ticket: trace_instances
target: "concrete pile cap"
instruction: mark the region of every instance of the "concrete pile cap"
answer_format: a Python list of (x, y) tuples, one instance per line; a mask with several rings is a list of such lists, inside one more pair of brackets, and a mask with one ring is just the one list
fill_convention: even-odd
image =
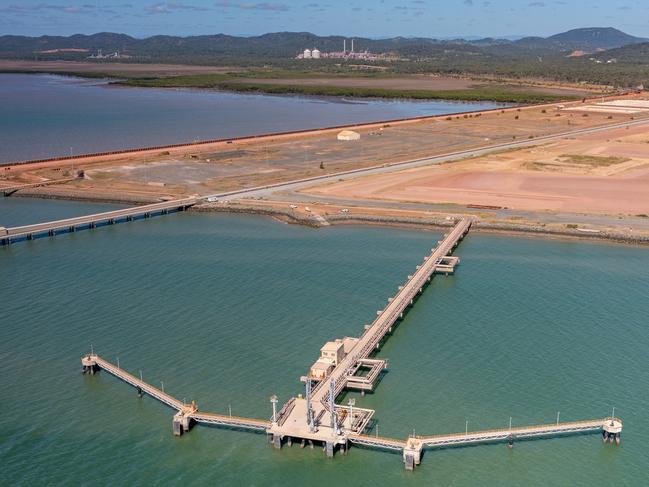
[(91, 355), (87, 355), (83, 357), (82, 358), (82, 365), (87, 366), (91, 366), (96, 365), (96, 363), (95, 356)]
[(620, 433), (622, 429), (623, 425), (622, 421), (616, 418), (610, 418), (608, 419), (607, 419), (603, 426), (603, 430), (607, 432), (608, 433)]
[(416, 450), (420, 449), (422, 445), (421, 440), (420, 440), (416, 438), (410, 437), (407, 442), (406, 448), (412, 450)]

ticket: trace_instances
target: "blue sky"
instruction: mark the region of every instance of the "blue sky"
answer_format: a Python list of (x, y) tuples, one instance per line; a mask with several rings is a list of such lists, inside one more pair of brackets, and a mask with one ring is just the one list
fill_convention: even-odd
[(188, 35), (223, 33), (239, 35), (254, 35), (267, 32), (288, 31), (307, 31), (322, 35), (334, 34), (375, 37), (398, 36), (415, 36), (436, 37), (465, 36), (549, 35), (577, 27), (600, 26), (613, 26), (635, 35), (649, 37), (649, 3), (645, 0), (451, 0), (371, 0), (189, 0), (160, 2), (145, 0), (0, 0), (0, 34), (48, 35), (64, 35), (105, 31), (120, 32), (140, 37), (157, 34)]

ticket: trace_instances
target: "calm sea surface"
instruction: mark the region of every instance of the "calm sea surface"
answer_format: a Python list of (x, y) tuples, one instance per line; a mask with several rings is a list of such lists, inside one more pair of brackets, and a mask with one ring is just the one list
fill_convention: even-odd
[(338, 98), (250, 95), (189, 90), (138, 89), (109, 86), (103, 81), (46, 75), (0, 74), (0, 162), (42, 158), (194, 141), (391, 119), (477, 110), (500, 106), (493, 103), (467, 103), (440, 101), (347, 100)]
[[(91, 377), (80, 374), (80, 357), (90, 347), (150, 381), (180, 398), (196, 399), (201, 409), (261, 418), (270, 416), (269, 395), (276, 393), (282, 401), (302, 391), (299, 377), (316, 358), (325, 340), (359, 334), (439, 237), (434, 233), (382, 228), (338, 227), (319, 229), (285, 225), (259, 217), (183, 213), (0, 248), (0, 360), (3, 368), (0, 377), (0, 485), (315, 485), (592, 486), (649, 484), (649, 370), (647, 366), (649, 299), (648, 248), (470, 235), (457, 251), (463, 261), (455, 277), (436, 278), (381, 351), (391, 365), (375, 394), (357, 398), (357, 405), (375, 408), (381, 435), (404, 438), (410, 433), (427, 434), (463, 431), (467, 419), (470, 429), (505, 427), (511, 415), (515, 426), (555, 420), (557, 409), (565, 421), (609, 415), (613, 406), (625, 422), (621, 446), (603, 445), (598, 434), (519, 443), (511, 451), (502, 444), (427, 452), (415, 473), (405, 472), (399, 455), (356, 448), (329, 461), (320, 449), (272, 448), (263, 435), (198, 426), (181, 438), (171, 436), (172, 410), (149, 398), (138, 399), (134, 389), (104, 373)], [(0, 199), (0, 222), (27, 222), (97, 210), (86, 204)]]

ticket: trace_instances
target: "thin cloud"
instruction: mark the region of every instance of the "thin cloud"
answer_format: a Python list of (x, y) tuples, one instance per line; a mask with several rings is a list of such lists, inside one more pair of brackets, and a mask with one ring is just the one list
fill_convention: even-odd
[(83, 4), (50, 4), (40, 3), (42, 4), (28, 5), (13, 4), (3, 8), (0, 8), (0, 12), (18, 15), (28, 15), (41, 12), (57, 12), (67, 14), (83, 14), (106, 13), (112, 13), (117, 9), (133, 8), (133, 4), (109, 4), (105, 5)]
[(234, 8), (248, 10), (255, 10), (278, 11), (288, 11), (290, 8), (287, 4), (263, 2), (258, 3), (242, 2), (234, 2), (227, 0), (223, 0), (215, 3), (215, 7), (228, 8)]
[(206, 11), (210, 10), (209, 8), (195, 5), (172, 1), (173, 2), (161, 2), (154, 4), (145, 7), (145, 11), (150, 14), (166, 14), (171, 13), (175, 11)]

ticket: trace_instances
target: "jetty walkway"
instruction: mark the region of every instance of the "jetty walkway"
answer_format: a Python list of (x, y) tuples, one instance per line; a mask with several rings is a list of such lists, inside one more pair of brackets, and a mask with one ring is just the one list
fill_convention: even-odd
[[(350, 445), (402, 452), (405, 469), (412, 470), (421, 462), (423, 450), (428, 449), (507, 441), (512, 448), (515, 440), (585, 433), (601, 432), (604, 440), (619, 444), (623, 421), (612, 416), (608, 418), (481, 431), (429, 436), (411, 436), (403, 440), (376, 436), (366, 434), (375, 410), (357, 407), (353, 398), (345, 405), (335, 402), (344, 389), (373, 390), (387, 364), (386, 360), (372, 356), (380, 347), (435, 274), (452, 274), (460, 260), (451, 253), (471, 229), (472, 219), (461, 219), (438, 243), (388, 302), (385, 308), (378, 311), (375, 319), (358, 338), (346, 337), (326, 344), (321, 350), (322, 355), (302, 379), (306, 386), (306, 394), (290, 398), (278, 412), (276, 408), (278, 401), (276, 395), (270, 398), (273, 410), (270, 420), (251, 419), (198, 411), (195, 403), (187, 404), (152, 386), (92, 353), (81, 358), (84, 372), (92, 373), (101, 369), (137, 388), (139, 394), (148, 394), (177, 411), (173, 418), (173, 431), (176, 436), (190, 430), (193, 423), (202, 423), (266, 433), (275, 448), (281, 448), (284, 442), (290, 446), (294, 441), (301, 441), (301, 446), (319, 444), (330, 458), (337, 449), (345, 453)], [(359, 373), (361, 369), (367, 369), (365, 374)]]
[(569, 422), (565, 422), (500, 429), (429, 436), (412, 436), (404, 440), (359, 434), (348, 436), (350, 443), (365, 447), (402, 452), (405, 466), (407, 470), (413, 470), (421, 461), (422, 451), (426, 449), (456, 447), (499, 442), (508, 442), (509, 446), (513, 447), (514, 441), (547, 437), (555, 437), (565, 435), (601, 432), (604, 442), (620, 443), (620, 435), (623, 425), (622, 420), (613, 416), (607, 418)]
[(71, 218), (35, 224), (8, 228), (0, 227), (0, 245), (5, 245), (24, 240), (32, 240), (38, 238), (72, 232), (85, 229), (91, 229), (101, 226), (114, 224), (179, 211), (183, 211), (196, 204), (198, 200), (194, 197), (172, 200), (151, 204)]
[(173, 418), (173, 433), (178, 436), (190, 429), (193, 423), (201, 423), (247, 430), (265, 432), (271, 424), (269, 420), (261, 420), (199, 411), (195, 402), (187, 404), (162, 390), (149, 384), (142, 379), (131, 374), (94, 353), (90, 353), (82, 358), (82, 365), (84, 373), (94, 374), (97, 370), (103, 370), (136, 388), (139, 396), (146, 394), (177, 411)]

